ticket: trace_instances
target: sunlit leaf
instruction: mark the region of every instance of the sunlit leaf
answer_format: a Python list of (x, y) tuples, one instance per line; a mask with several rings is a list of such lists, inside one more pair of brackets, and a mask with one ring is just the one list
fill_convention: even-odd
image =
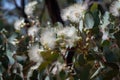
[(41, 55), (43, 56), (44, 60), (49, 61), (51, 62), (56, 60), (57, 59), (58, 59), (59, 54), (55, 51), (56, 52), (52, 51), (48, 50), (49, 51), (42, 52)]
[(79, 29), (82, 33), (83, 27), (83, 20), (80, 20), (79, 25)]
[(100, 66), (96, 71), (90, 78), (91, 79), (95, 77), (100, 73), (101, 69)]
[(91, 11), (92, 12), (96, 10), (97, 8), (98, 10), (98, 4), (97, 3), (93, 3), (93, 4), (90, 9)]
[(90, 29), (92, 29), (94, 25), (94, 19), (92, 15), (93, 14), (87, 13), (86, 12), (85, 19), (85, 28)]
[(49, 61), (44, 61), (39, 67), (39, 71), (43, 71), (50, 63)]

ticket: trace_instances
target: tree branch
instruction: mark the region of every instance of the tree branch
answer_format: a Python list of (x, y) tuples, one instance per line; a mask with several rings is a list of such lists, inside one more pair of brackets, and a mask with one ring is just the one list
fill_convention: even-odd
[(25, 0), (21, 0), (21, 5), (22, 11), (21, 9), (23, 16), (23, 17), (27, 19), (27, 16), (24, 10), (25, 10)]
[(60, 15), (60, 10), (59, 6), (57, 2), (57, 0), (45, 0), (45, 5), (46, 5), (50, 16), (53, 24), (57, 22), (61, 22), (63, 25), (64, 23)]
[(13, 0), (17, 9), (20, 10), (21, 10), (21, 7), (19, 6), (18, 5), (16, 1), (17, 0)]

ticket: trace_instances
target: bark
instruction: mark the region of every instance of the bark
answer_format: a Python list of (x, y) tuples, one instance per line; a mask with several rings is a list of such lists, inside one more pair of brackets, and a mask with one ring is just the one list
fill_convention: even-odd
[(45, 0), (45, 5), (47, 6), (48, 12), (51, 18), (53, 24), (57, 22), (61, 22), (63, 25), (64, 23), (60, 15), (60, 10), (57, 0)]
[(25, 10), (25, 0), (21, 0), (21, 9), (22, 7), (21, 11), (23, 15), (23, 17), (27, 19), (27, 16), (24, 10)]

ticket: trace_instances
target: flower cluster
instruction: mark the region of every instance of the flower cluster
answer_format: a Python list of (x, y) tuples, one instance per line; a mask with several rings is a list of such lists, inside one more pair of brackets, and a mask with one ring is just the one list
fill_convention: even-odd
[(46, 48), (54, 49), (56, 44), (56, 34), (54, 30), (49, 28), (47, 28), (44, 30), (43, 31), (41, 35), (40, 41), (42, 45), (48, 47)]
[(63, 9), (62, 15), (61, 15), (64, 21), (68, 20), (75, 23), (79, 23), (80, 19), (83, 18), (84, 18), (84, 14), (87, 9), (88, 9), (88, 5), (84, 3), (85, 4), (82, 4), (78, 3), (80, 4), (75, 4), (67, 8)]
[(28, 3), (25, 7), (25, 13), (30, 16), (34, 15), (33, 14), (34, 9), (35, 11), (35, 6), (37, 5), (37, 1), (35, 1)]
[[(34, 71), (39, 69), (41, 72), (40, 76), (47, 78), (52, 74), (52, 77), (58, 77), (55, 79), (61, 80), (67, 80), (71, 79), (72, 75), (82, 74), (82, 70), (83, 72), (87, 68), (91, 69), (85, 73), (92, 75), (91, 79), (96, 77), (99, 73), (101, 78), (102, 75), (101, 72), (107, 74), (106, 72), (112, 69), (114, 70), (114, 67), (111, 67), (111, 63), (112, 64), (116, 65), (115, 61), (119, 60), (120, 58), (117, 58), (116, 54), (120, 57), (119, 53), (120, 51), (119, 47), (120, 47), (119, 41), (120, 41), (119, 37), (120, 31), (118, 27), (120, 26), (118, 17), (120, 16), (120, 0), (116, 0), (118, 1), (113, 1), (109, 8), (111, 10), (109, 11), (105, 11), (105, 14), (100, 14), (103, 13), (99, 10), (98, 5), (100, 3), (95, 3), (91, 4), (91, 6), (89, 9), (89, 3), (78, 3), (66, 8), (62, 10), (62, 12), (61, 16), (64, 21), (68, 23), (65, 24), (57, 23), (54, 25), (51, 24), (45, 25), (40, 24), (39, 20), (33, 14), (38, 1), (34, 1), (29, 3), (25, 6), (25, 12), (27, 15), (27, 19), (19, 19), (15, 21), (14, 26), (15, 30), (15, 35), (11, 36), (7, 39), (4, 40), (5, 48), (9, 49), (10, 50), (6, 51), (7, 55), (11, 52), (11, 53), (15, 53), (9, 58), (14, 57), (14, 62), (12, 63), (16, 62), (17, 67), (21, 67), (22, 65), (18, 65), (18, 61), (19, 62), (24, 65), (29, 64), (27, 67), (29, 69), (25, 70), (26, 68), (22, 67), (20, 71), (24, 70), (24, 75), (28, 74), (27, 78), (30, 78), (33, 74), (34, 76)], [(62, 74), (60, 73), (67, 74), (63, 79), (62, 78), (58, 76)], [(115, 55), (113, 59), (109, 58), (110, 54)], [(12, 71), (17, 74), (17, 69), (16, 69)], [(110, 67), (110, 69), (106, 69), (104, 66)], [(0, 32), (0, 34), (5, 38), (4, 36), (2, 32)], [(12, 51), (15, 46), (16, 50)], [(29, 71), (26, 74), (25, 71)], [(37, 80), (43, 80), (41, 79), (43, 78), (39, 79)], [(28, 20), (28, 23), (25, 21)], [(114, 51), (114, 54), (111, 53)], [(87, 79), (82, 79), (85, 80), (89, 80)], [(118, 29), (117, 31), (115, 30)], [(2, 48), (1, 46), (0, 49)], [(4, 58), (6, 57), (1, 57)], [(111, 62), (108, 61), (110, 60)]]
[(75, 43), (79, 38), (77, 34), (77, 30), (78, 31), (74, 26), (70, 27), (66, 26), (68, 27), (61, 27), (60, 29), (46, 28), (44, 29), (46, 30), (43, 29), (40, 39), (41, 44), (46, 47), (50, 49), (55, 49), (53, 48), (57, 47), (57, 43), (62, 44), (64, 44), (67, 48), (67, 46), (71, 47), (75, 46)]
[(118, 0), (117, 1), (113, 1), (113, 2), (110, 7), (110, 12), (111, 12), (113, 16), (120, 16), (120, 1)]
[(39, 67), (43, 60), (42, 56), (39, 54), (41, 51), (39, 51), (43, 49), (40, 49), (38, 45), (35, 45), (31, 47), (28, 51), (28, 55), (31, 61), (33, 61), (37, 63), (36, 65), (31, 68), (36, 69)]
[(75, 46), (75, 43), (79, 38), (77, 34), (77, 30), (78, 31), (74, 26), (70, 27), (66, 27), (61, 30), (57, 32), (58, 37), (63, 37), (63, 38), (65, 42), (64, 41), (65, 45), (66, 46), (72, 47)]
[(14, 28), (17, 30), (18, 30), (22, 29), (20, 28), (24, 26), (24, 19), (20, 19), (16, 20), (14, 24)]

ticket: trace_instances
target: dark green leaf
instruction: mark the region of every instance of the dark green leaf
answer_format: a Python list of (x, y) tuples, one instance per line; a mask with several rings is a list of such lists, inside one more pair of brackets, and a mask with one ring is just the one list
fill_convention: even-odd
[(39, 71), (42, 71), (50, 64), (49, 61), (44, 61), (39, 67)]
[(104, 40), (102, 43), (103, 48), (105, 46), (109, 46), (110, 45), (110, 41), (108, 40)]
[(42, 52), (41, 55), (43, 56), (44, 60), (51, 62), (56, 61), (54, 60), (58, 59), (59, 55), (57, 52), (45, 51), (47, 52)]
[(114, 35), (117, 41), (117, 43), (120, 49), (120, 31), (119, 31), (114, 34)]

